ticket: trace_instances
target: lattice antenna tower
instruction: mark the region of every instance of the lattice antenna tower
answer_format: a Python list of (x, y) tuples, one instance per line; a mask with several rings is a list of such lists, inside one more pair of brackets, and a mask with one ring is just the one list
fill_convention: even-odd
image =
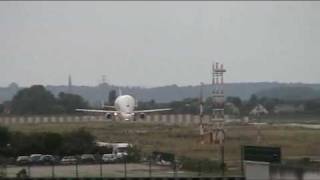
[(223, 66), (223, 64), (220, 64), (217, 62), (212, 64), (212, 83), (213, 89), (212, 96), (213, 100), (212, 119), (214, 121), (224, 121), (224, 105), (225, 101), (224, 88), (224, 74), (226, 71)]
[(106, 75), (102, 75), (102, 79), (100, 80), (102, 80), (102, 84), (106, 84), (107, 83), (107, 79)]

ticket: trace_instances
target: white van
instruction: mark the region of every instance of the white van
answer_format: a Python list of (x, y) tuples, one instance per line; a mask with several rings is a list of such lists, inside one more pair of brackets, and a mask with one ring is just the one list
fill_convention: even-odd
[(131, 145), (127, 143), (114, 143), (113, 148), (113, 154), (115, 154), (117, 158), (123, 158), (123, 157), (128, 155), (128, 149)]

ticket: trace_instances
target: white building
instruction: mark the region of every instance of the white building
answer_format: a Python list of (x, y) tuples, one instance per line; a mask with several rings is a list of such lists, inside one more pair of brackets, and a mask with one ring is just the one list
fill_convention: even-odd
[(256, 116), (269, 114), (268, 110), (263, 106), (260, 104), (259, 104), (253, 108), (249, 113), (251, 115), (252, 115)]

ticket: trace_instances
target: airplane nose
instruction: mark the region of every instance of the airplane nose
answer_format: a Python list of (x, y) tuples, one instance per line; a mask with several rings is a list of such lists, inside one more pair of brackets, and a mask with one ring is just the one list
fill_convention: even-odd
[(122, 115), (124, 120), (128, 121), (128, 120), (132, 119), (132, 113), (123, 113)]

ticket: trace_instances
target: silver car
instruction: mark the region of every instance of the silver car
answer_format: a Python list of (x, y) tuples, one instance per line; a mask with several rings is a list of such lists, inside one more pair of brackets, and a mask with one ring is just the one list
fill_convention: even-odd
[(31, 160), (29, 156), (18, 156), (16, 160), (16, 163), (19, 165), (24, 165), (32, 163), (31, 162)]
[(106, 163), (112, 163), (116, 162), (118, 158), (117, 157), (115, 154), (103, 154), (102, 159), (103, 162)]
[(56, 158), (52, 155), (42, 155), (40, 158), (40, 162), (43, 164), (54, 164), (56, 162)]
[(62, 163), (60, 164), (76, 164), (78, 160), (77, 159), (75, 156), (66, 156), (62, 158), (60, 162)]

